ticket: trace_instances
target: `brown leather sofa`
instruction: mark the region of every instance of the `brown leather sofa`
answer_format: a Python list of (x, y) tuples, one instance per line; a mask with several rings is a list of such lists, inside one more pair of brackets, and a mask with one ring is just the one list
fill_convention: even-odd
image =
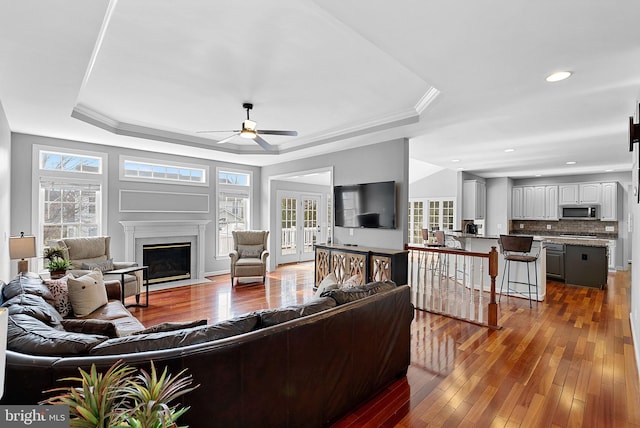
[[(44, 398), (41, 391), (60, 385), (59, 378), (77, 375), (77, 368), (89, 369), (92, 363), (104, 370), (120, 359), (131, 366), (149, 368), (151, 359), (160, 367), (167, 366), (173, 374), (187, 367), (199, 387), (182, 398), (183, 404), (192, 407), (178, 422), (194, 427), (316, 427), (329, 425), (373, 397), (396, 380), (405, 376), (410, 360), (410, 326), (414, 313), (409, 287), (372, 283), (360, 289), (326, 291), (321, 298), (305, 304), (270, 310), (259, 311), (217, 324), (161, 333), (152, 333), (109, 339), (94, 347), (88, 355), (46, 356), (7, 351), (7, 365), (5, 395), (0, 404), (33, 404)], [(215, 341), (206, 338), (221, 337)]]

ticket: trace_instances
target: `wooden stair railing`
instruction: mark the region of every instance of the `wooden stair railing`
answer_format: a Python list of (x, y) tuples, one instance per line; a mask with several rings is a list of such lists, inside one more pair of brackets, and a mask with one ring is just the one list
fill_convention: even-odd
[(496, 296), (496, 277), (498, 273), (498, 252), (494, 246), (489, 253), (472, 252), (446, 247), (427, 247), (406, 245), (405, 249), (409, 251), (408, 283), (412, 289), (412, 300), (417, 309), (447, 316), (499, 330)]

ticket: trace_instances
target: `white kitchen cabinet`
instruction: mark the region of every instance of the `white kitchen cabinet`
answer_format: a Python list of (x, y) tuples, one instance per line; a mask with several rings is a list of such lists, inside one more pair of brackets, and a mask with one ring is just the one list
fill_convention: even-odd
[(558, 190), (558, 186), (550, 185), (545, 187), (545, 197), (544, 201), (545, 205), (544, 212), (544, 220), (559, 220)]
[(512, 188), (512, 219), (539, 220), (558, 220), (558, 186), (552, 185), (547, 186), (516, 186)]
[(512, 187), (512, 204), (511, 219), (524, 219), (524, 194), (523, 196), (524, 188), (522, 187)]
[(584, 184), (579, 184), (580, 204), (599, 204), (601, 201), (601, 183), (588, 183)]
[(463, 219), (468, 220), (474, 219), (479, 220), (485, 219), (486, 213), (486, 187), (485, 183), (477, 180), (465, 180), (463, 184)]
[(596, 205), (601, 203), (601, 183), (584, 183), (582, 184), (564, 184), (559, 186), (559, 205), (587, 205), (592, 204)]
[(601, 211), (600, 215), (602, 221), (617, 221), (617, 199), (618, 187), (617, 182), (612, 182), (608, 183), (602, 183), (601, 187), (602, 189), (602, 196)]
[(616, 269), (616, 240), (609, 240), (608, 247), (608, 269), (611, 270), (615, 271)]
[(559, 205), (575, 205), (579, 204), (580, 195), (579, 192), (579, 184), (565, 184), (559, 186)]

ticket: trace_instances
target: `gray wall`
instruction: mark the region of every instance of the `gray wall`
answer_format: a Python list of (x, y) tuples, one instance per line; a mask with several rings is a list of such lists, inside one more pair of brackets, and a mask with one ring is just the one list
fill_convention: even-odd
[(509, 220), (511, 212), (511, 198), (512, 180), (508, 178), (491, 178), (486, 180), (486, 189), (487, 195), (486, 208), (485, 235), (496, 236), (502, 234), (507, 234), (509, 231)]
[[(396, 249), (402, 249), (407, 240), (408, 162), (408, 140), (398, 139), (364, 147), (323, 155), (263, 167), (262, 174), (263, 186), (268, 186), (270, 178), (294, 172), (333, 167), (333, 185), (341, 185), (392, 180), (396, 181), (397, 202), (396, 229), (359, 229), (335, 228), (333, 243), (351, 243), (363, 246)], [(274, 231), (277, 205), (269, 203), (269, 192), (263, 195), (263, 218), (269, 221), (265, 226)], [(270, 248), (272, 254), (276, 248)], [(270, 240), (272, 245), (275, 240)]]
[[(261, 185), (260, 168), (228, 163), (114, 147), (24, 134), (12, 134), (11, 189), (13, 197), (11, 203), (11, 230), (31, 232), (31, 213), (37, 211), (37, 207), (32, 207), (32, 150), (34, 144), (107, 153), (108, 157), (107, 175), (108, 181), (106, 232), (111, 238), (111, 252), (115, 260), (122, 261), (124, 257), (124, 230), (118, 221), (129, 220), (211, 220), (206, 229), (205, 273), (209, 274), (229, 271), (228, 257), (216, 260), (216, 211), (215, 175), (216, 167), (237, 168), (253, 171), (254, 189), (252, 211), (252, 227), (257, 228), (262, 223), (260, 205)], [(119, 154), (137, 157), (152, 161), (170, 161), (210, 166), (210, 187), (124, 181), (119, 181)], [(209, 213), (157, 213), (119, 212), (119, 190), (144, 190), (158, 192), (169, 192), (162, 197), (171, 198), (171, 193), (203, 193), (209, 195)], [(133, 147), (136, 139), (132, 139)]]
[(16, 235), (21, 231), (16, 229), (12, 232), (10, 221), (11, 191), (11, 134), (8, 122), (1, 101), (0, 104), (0, 207), (3, 207), (4, 211), (0, 218), (0, 280), (8, 281), (13, 276), (12, 273), (17, 271), (17, 264), (12, 271), (9, 257), (8, 237), (12, 235)]

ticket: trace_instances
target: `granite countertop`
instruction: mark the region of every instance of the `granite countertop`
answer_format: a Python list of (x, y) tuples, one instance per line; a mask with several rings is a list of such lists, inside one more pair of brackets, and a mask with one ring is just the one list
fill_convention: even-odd
[(610, 241), (606, 239), (592, 238), (566, 237), (544, 237), (544, 241), (551, 243), (556, 243), (568, 245), (589, 246), (596, 247), (607, 247)]
[[(592, 237), (585, 237), (553, 236), (537, 236), (533, 235), (534, 241), (539, 241), (553, 243), (558, 243), (568, 245), (590, 246), (599, 247), (604, 247), (608, 246), (609, 240), (606, 238)], [(465, 238), (488, 239), (493, 239), (497, 240), (500, 236), (490, 235), (477, 235), (457, 232), (446, 233), (455, 238)]]

